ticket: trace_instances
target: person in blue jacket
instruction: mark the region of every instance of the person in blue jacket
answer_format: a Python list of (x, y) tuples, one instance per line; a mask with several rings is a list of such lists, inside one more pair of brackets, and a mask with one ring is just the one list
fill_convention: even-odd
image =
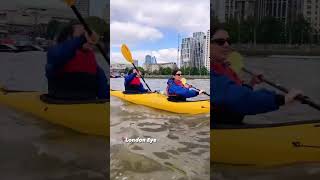
[(228, 66), (227, 57), (231, 50), (229, 36), (227, 32), (222, 28), (217, 28), (212, 31), (210, 50), (211, 56), (211, 89), (211, 129), (217, 124), (241, 124), (246, 115), (254, 115), (278, 110), (280, 106), (293, 102), (297, 96), (301, 94), (301, 92), (296, 90), (292, 90), (286, 95), (277, 94), (276, 92), (264, 89), (255, 90), (250, 86), (242, 83), (234, 72), (230, 73), (230, 70)]
[(191, 90), (192, 86), (186, 85), (183, 84), (181, 80), (182, 78), (182, 72), (179, 70), (174, 70), (172, 73), (173, 78), (168, 79), (167, 84), (167, 90), (168, 100), (171, 101), (177, 102), (182, 101), (186, 101), (187, 98), (191, 98), (203, 93), (204, 92), (203, 90), (197, 91), (192, 89)]
[(140, 80), (141, 74), (141, 72), (133, 68), (134, 69), (130, 69), (128, 73), (125, 77), (125, 81), (124, 83), (125, 89), (125, 93), (135, 94), (140, 93), (145, 93), (149, 92), (149, 90), (144, 88), (144, 87)]
[(95, 98), (105, 99), (109, 99), (109, 85), (105, 74), (101, 67), (97, 64), (93, 47), (98, 41), (99, 37), (94, 31), (90, 37), (88, 34), (80, 23), (76, 21), (77, 22), (71, 22), (67, 27), (62, 30), (57, 39), (57, 44), (54, 46), (49, 48), (47, 53), (46, 76), (48, 80), (48, 93), (50, 97), (58, 99), (76, 100), (97, 99)]

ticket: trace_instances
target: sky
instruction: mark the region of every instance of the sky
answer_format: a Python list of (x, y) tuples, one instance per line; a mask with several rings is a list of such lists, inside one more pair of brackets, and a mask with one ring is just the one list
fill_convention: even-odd
[(111, 63), (124, 63), (126, 62), (122, 56), (120, 49), (121, 44), (127, 44), (132, 53), (133, 58), (139, 60), (139, 65), (143, 65), (144, 61), (145, 55), (149, 54), (156, 57), (158, 62), (162, 63), (167, 62), (176, 62), (177, 59), (178, 35), (180, 35), (180, 43), (182, 38), (192, 36), (192, 33), (199, 31), (206, 32), (209, 30), (210, 22), (210, 0), (163, 0), (159, 1), (151, 0), (110, 0), (110, 16), (111, 40)]

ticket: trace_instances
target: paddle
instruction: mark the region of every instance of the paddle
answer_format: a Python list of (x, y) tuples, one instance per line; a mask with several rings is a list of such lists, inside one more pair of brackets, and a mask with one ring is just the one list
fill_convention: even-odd
[[(90, 36), (92, 33), (92, 31), (87, 24), (78, 10), (75, 6), (75, 1), (77, 0), (63, 0), (73, 11), (80, 22), (84, 27), (85, 29), (88, 33)], [(99, 43), (97, 43), (96, 46), (101, 53), (108, 64), (109, 66), (110, 64), (110, 60), (107, 56), (105, 51), (103, 49)]]
[[(184, 78), (181, 79), (182, 84), (183, 84), (186, 85), (184, 84), (190, 85), (186, 82), (188, 81)], [(195, 87), (193, 85), (192, 88), (198, 91), (199, 91), (201, 90)], [(205, 92), (202, 93), (210, 97), (210, 94), (209, 94)]]
[[(128, 45), (122, 44), (121, 49), (122, 55), (124, 56), (126, 60), (132, 64), (137, 71), (139, 71), (136, 66), (135, 67), (134, 61), (132, 57), (131, 52), (127, 46)], [(151, 90), (147, 83), (146, 82), (143, 76), (142, 75), (141, 73), (141, 77), (145, 84), (151, 93)]]
[[(229, 58), (228, 58), (231, 64), (231, 67), (234, 71), (239, 72), (242, 70), (242, 71), (247, 73), (252, 76), (258, 76), (251, 71), (245, 68), (244, 69), (243, 58), (240, 53), (234, 51), (230, 54)], [(320, 105), (319, 105), (312, 101), (309, 97), (301, 95), (302, 96), (298, 96), (295, 98), (303, 104), (307, 104), (312, 107), (318, 110), (320, 110)], [(288, 89), (280, 85), (274, 83), (268, 80), (263, 77), (258, 77), (260, 80), (273, 87), (285, 93), (288, 93), (289, 91)]]

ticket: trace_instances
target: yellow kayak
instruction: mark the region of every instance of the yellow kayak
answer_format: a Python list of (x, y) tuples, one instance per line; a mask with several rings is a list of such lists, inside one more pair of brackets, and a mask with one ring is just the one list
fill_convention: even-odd
[(134, 94), (125, 94), (121, 91), (111, 90), (110, 95), (113, 96), (117, 97), (126, 101), (137, 104), (147, 106), (153, 108), (180, 114), (198, 114), (209, 113), (210, 111), (210, 104), (209, 100), (196, 101), (178, 102), (172, 102), (167, 100), (167, 96), (157, 93)]
[(60, 125), (74, 130), (79, 132), (92, 135), (109, 136), (109, 102), (103, 101), (102, 100), (89, 102), (51, 102), (49, 103), (41, 99), (46, 99), (40, 92), (27, 92), (11, 90), (6, 90), (2, 88), (0, 91), (0, 104), (16, 109), (16, 110), (31, 114), (41, 119), (46, 120), (54, 124)]
[(219, 163), (237, 165), (269, 166), (311, 162), (320, 162), (320, 120), (314, 121), (306, 121), (285, 123), (269, 125), (245, 125), (236, 127), (228, 126), (221, 126), (211, 130), (211, 160), (214, 163)]

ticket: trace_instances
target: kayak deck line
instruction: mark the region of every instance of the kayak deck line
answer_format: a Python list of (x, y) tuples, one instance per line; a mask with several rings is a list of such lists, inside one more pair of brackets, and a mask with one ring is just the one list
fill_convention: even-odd
[(9, 93), (2, 88), (0, 91), (0, 103), (6, 106), (17, 110), (23, 112), (30, 114), (40, 119), (48, 121), (54, 124), (60, 125), (74, 130), (81, 133), (92, 135), (105, 136), (109, 136), (109, 118), (110, 113), (109, 106), (110, 108), (109, 101), (102, 102), (96, 103), (98, 102), (75, 104), (66, 103), (62, 104), (52, 104), (45, 102), (41, 100), (42, 92), (28, 92), (16, 90), (13, 91), (9, 90)]
[(168, 101), (166, 96), (162, 94), (158, 93), (152, 93), (130, 94), (126, 94), (122, 92), (124, 91), (110, 90), (110, 95), (135, 104), (146, 106), (152, 108), (170, 112), (180, 114), (189, 114), (193, 115), (200, 114), (205, 114), (210, 113), (210, 104), (209, 100), (194, 101), (180, 102), (176, 102)]
[(281, 166), (290, 164), (313, 163), (320, 163), (320, 128), (320, 120), (309, 120), (305, 121), (300, 121), (271, 124), (247, 125), (233, 126), (229, 125), (221, 126), (215, 129), (211, 129), (210, 135), (211, 139), (211, 162), (236, 165), (246, 165), (266, 167), (277, 166)]

